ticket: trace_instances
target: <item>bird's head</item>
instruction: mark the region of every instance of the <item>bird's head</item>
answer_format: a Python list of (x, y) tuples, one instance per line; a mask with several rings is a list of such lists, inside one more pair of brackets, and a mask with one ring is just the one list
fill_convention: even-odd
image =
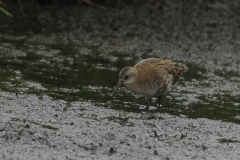
[(118, 88), (124, 84), (127, 86), (132, 84), (136, 79), (138, 74), (137, 69), (133, 67), (126, 67), (122, 69), (119, 74), (119, 81), (113, 93), (111, 94), (114, 95)]

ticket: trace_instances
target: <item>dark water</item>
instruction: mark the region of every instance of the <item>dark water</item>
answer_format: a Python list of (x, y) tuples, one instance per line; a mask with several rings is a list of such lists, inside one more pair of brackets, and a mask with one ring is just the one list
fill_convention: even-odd
[[(123, 86), (114, 97), (110, 95), (117, 83), (119, 71), (126, 66), (132, 66), (139, 61), (148, 57), (147, 54), (136, 55), (131, 53), (121, 54), (117, 52), (113, 52), (109, 54), (103, 53), (95, 46), (82, 46), (70, 45), (66, 46), (52, 45), (26, 44), (20, 41), (16, 41), (8, 42), (4, 41), (0, 46), (0, 74), (1, 90), (14, 93), (20, 93), (35, 94), (40, 97), (47, 95), (57, 99), (65, 100), (66, 102), (79, 101), (89, 101), (98, 106), (103, 106), (109, 108), (131, 112), (140, 112), (144, 110), (145, 106), (145, 101), (144, 97), (134, 95)], [(151, 103), (150, 112), (161, 112), (191, 118), (206, 118), (240, 123), (239, 111), (240, 101), (240, 92), (230, 87), (227, 91), (223, 88), (229, 83), (233, 83), (237, 85), (240, 75), (232, 71), (210, 71), (193, 63), (185, 62), (187, 68), (177, 84), (171, 91), (162, 97), (162, 101), (163, 107), (161, 111), (156, 109), (157, 103), (157, 98), (152, 98)]]

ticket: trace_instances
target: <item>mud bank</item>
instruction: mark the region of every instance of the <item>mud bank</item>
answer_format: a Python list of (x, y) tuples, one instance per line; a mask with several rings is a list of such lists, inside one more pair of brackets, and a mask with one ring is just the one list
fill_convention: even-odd
[(172, 116), (158, 112), (154, 113), (143, 111), (140, 113), (131, 113), (93, 106), (90, 102), (76, 102), (69, 104), (64, 101), (54, 101), (51, 97), (45, 96), (40, 99), (33, 95), (17, 95), (2, 92), (0, 100), (1, 105), (0, 150), (1, 159), (239, 159), (240, 153), (240, 126), (236, 124), (206, 119), (191, 119)]

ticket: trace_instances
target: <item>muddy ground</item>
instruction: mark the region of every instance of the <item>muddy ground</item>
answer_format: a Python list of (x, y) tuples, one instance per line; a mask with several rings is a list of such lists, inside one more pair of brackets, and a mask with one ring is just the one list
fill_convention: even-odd
[(16, 98), (15, 94), (1, 93), (1, 153), (1, 159), (239, 159), (240, 153), (240, 147), (239, 140), (240, 134), (240, 126), (236, 124), (201, 118), (199, 119), (191, 119), (172, 116), (166, 114), (145, 112), (139, 113), (128, 113), (105, 108), (98, 106), (94, 106), (90, 103), (86, 102), (75, 102), (71, 104), (67, 104), (61, 101), (55, 101), (46, 95), (42, 100), (33, 95), (20, 95)]
[[(112, 4), (106, 4), (108, 10), (102, 10), (80, 2), (74, 5), (64, 6), (58, 3), (48, 6), (39, 6), (33, 2), (23, 3), (25, 20), (21, 16), (18, 4), (8, 4), (8, 9), (15, 16), (11, 20), (1, 13), (0, 48), (2, 60), (9, 56), (21, 64), (32, 52), (42, 56), (41, 63), (49, 64), (53, 61), (47, 61), (46, 57), (56, 58), (59, 64), (66, 63), (74, 63), (73, 58), (64, 59), (58, 55), (58, 50), (48, 49), (57, 45), (63, 48), (77, 47), (80, 53), (76, 53), (75, 58), (81, 59), (81, 54), (87, 56), (91, 54), (91, 48), (97, 48), (104, 60), (113, 64), (120, 57), (126, 61), (132, 58), (139, 60), (149, 57), (158, 57), (195, 65), (204, 68), (204, 74), (196, 68), (196, 73), (207, 78), (200, 82), (197, 76), (189, 80), (188, 75), (182, 77), (177, 93), (188, 98), (184, 101), (179, 103), (189, 108), (197, 101), (204, 104), (211, 104), (219, 101), (221, 108), (228, 107), (227, 99), (231, 99), (235, 107), (235, 119), (239, 119), (239, 100), (240, 94), (239, 89), (240, 45), (240, 1), (177, 1), (166, 1), (126, 2), (120, 4), (119, 9)], [(1, 79), (0, 108), (0, 159), (118, 159), (240, 159), (240, 125), (231, 121), (222, 122), (221, 118), (215, 117), (208, 119), (200, 116), (194, 119), (185, 115), (175, 116), (164, 112), (139, 110), (135, 112), (126, 111), (124, 107), (117, 109), (113, 107), (115, 103), (109, 95), (117, 81), (117, 76), (120, 69), (108, 66), (110, 70), (114, 71), (114, 75), (105, 74), (109, 83), (103, 95), (109, 96), (107, 100), (99, 103), (90, 99), (82, 98), (79, 93), (79, 100), (68, 101), (51, 95), (47, 92), (54, 92), (37, 81), (27, 81), (24, 77), (23, 71), (7, 69), (1, 72), (4, 77), (6, 72), (15, 73), (8, 79)], [(96, 95), (103, 88), (95, 87), (90, 82), (86, 88), (92, 88)], [(1, 63), (2, 68), (6, 66), (11, 66), (10, 60)], [(195, 95), (207, 96), (206, 100), (198, 100)], [(232, 99), (226, 96), (220, 97), (226, 92)], [(221, 76), (231, 71), (230, 76)], [(66, 71), (72, 68), (63, 66)], [(188, 66), (184, 72), (188, 73)], [(22, 86), (23, 82), (26, 86)]]

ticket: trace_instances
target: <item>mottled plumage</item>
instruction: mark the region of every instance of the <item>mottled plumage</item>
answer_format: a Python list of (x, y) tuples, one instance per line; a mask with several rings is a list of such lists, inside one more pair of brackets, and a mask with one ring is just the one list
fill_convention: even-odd
[(181, 75), (182, 75), (183, 71), (182, 71), (185, 66), (186, 65), (179, 65), (169, 60), (163, 60), (156, 58), (148, 58), (138, 63), (133, 67), (126, 67), (122, 69), (119, 75), (119, 82), (113, 93), (114, 94), (119, 87), (123, 84), (132, 92), (136, 94), (145, 96), (147, 101), (147, 109), (149, 104), (148, 98), (151, 97), (155, 97), (159, 96), (159, 105), (160, 107), (161, 99), (161, 95), (163, 94), (175, 84)]

